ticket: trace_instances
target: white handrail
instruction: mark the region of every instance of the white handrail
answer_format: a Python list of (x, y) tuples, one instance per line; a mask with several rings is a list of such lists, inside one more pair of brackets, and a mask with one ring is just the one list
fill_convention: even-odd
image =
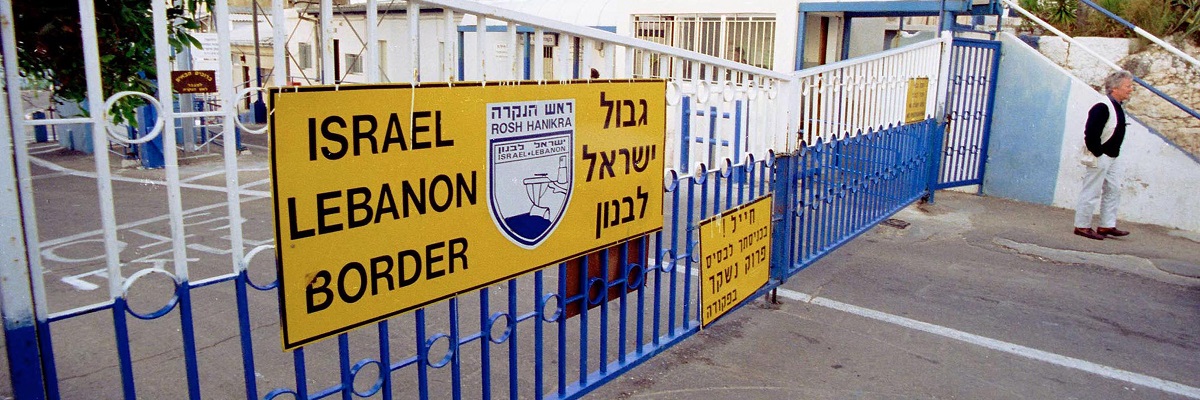
[(860, 64), (884, 58), (894, 55), (908, 52), (931, 46), (937, 46), (944, 43), (949, 44), (953, 37), (942, 37), (928, 40), (868, 55), (844, 60), (801, 70), (793, 73), (798, 77), (814, 75), (839, 69), (849, 66)]
[(1080, 43), (1070, 36), (1057, 29), (1045, 21), (1039, 18), (1021, 7), (1011, 0), (1003, 0), (1008, 6), (1016, 10), (1038, 24), (1074, 45), (1078, 46), (1086, 52), (1092, 55), (1114, 70), (1123, 70), (1123, 69), (1086, 46)]
[(1200, 68), (1200, 61), (1191, 56), (1186, 54), (1169, 44), (1139, 27), (1119, 17), (1089, 0), (1082, 0), (1083, 3), (1091, 7), (1131, 29), (1136, 33), (1156, 44), (1161, 46), (1168, 51), (1181, 58), (1188, 61), (1194, 65)]

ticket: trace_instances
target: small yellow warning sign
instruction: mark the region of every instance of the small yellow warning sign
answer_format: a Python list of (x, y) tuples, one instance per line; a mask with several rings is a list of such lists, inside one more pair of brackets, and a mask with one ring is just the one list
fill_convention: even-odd
[(772, 197), (768, 195), (742, 206), (725, 212), (701, 223), (699, 227), (701, 283), (700, 297), (702, 326), (706, 326), (739, 304), (768, 282), (771, 251), (771, 213)]

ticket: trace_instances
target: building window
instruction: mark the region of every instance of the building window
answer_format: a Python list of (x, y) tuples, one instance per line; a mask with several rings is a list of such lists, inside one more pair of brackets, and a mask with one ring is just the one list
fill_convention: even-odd
[(345, 61), (348, 68), (347, 73), (357, 73), (361, 74), (363, 71), (362, 60), (360, 55), (356, 54), (345, 54)]
[(312, 47), (310, 43), (299, 42), (299, 50), (296, 62), (299, 68), (303, 69), (307, 69), (312, 67)]

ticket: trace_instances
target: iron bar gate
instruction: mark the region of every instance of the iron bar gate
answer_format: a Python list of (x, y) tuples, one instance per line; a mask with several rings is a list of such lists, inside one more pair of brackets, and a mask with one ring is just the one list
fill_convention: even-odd
[(921, 122), (869, 132), (846, 139), (804, 147), (801, 152), (779, 158), (779, 173), (785, 176), (776, 180), (776, 208), (782, 210), (776, 231), (781, 240), (777, 241), (773, 254), (776, 260), (772, 268), (780, 268), (780, 276), (785, 278), (794, 274), (927, 194), (931, 177), (930, 154), (931, 144), (941, 132), (936, 120), (928, 119)]
[(949, 86), (949, 98), (946, 111), (946, 129), (936, 189), (982, 184), (985, 172), (992, 113), (995, 97), (996, 72), (999, 66), (1000, 42), (962, 38), (954, 38), (952, 47)]

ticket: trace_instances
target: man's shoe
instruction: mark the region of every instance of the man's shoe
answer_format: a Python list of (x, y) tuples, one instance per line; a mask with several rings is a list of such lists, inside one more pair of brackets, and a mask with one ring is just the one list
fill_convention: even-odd
[(1096, 229), (1096, 233), (1101, 235), (1119, 237), (1130, 235), (1130, 231), (1126, 231), (1120, 230), (1114, 227), (1110, 228), (1101, 227)]
[(1106, 237), (1098, 233), (1091, 228), (1075, 228), (1073, 234), (1096, 240), (1102, 240)]

